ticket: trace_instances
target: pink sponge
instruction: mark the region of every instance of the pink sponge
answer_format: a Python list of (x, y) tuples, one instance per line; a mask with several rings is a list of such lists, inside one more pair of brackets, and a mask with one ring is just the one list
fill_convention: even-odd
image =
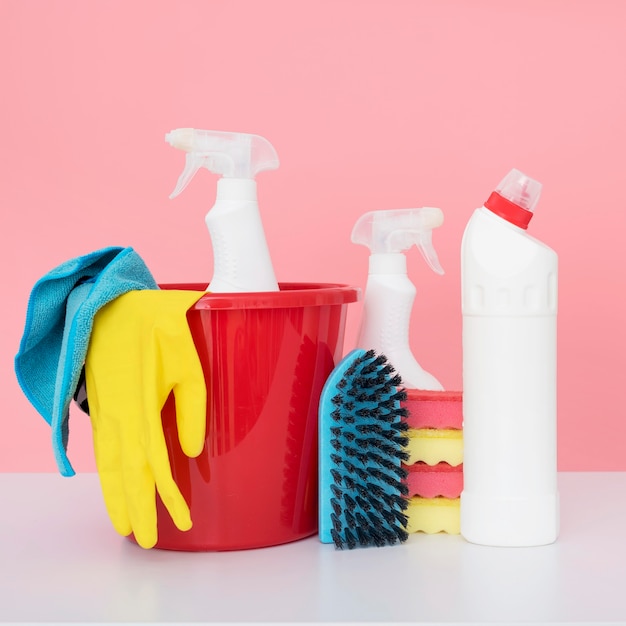
[(409, 472), (405, 482), (409, 490), (409, 496), (420, 496), (424, 498), (432, 498), (442, 496), (448, 498), (455, 498), (459, 497), (463, 488), (463, 470), (462, 465), (452, 466), (444, 461), (433, 466), (421, 462), (404, 467)]
[(420, 429), (424, 428), (439, 429), (462, 429), (463, 418), (462, 413), (462, 391), (427, 391), (412, 389), (406, 389), (407, 399), (401, 404), (410, 412), (406, 422), (412, 428)]

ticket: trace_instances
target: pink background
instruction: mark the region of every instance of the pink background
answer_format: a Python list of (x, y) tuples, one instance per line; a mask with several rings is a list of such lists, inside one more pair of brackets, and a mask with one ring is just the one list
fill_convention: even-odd
[[(351, 225), (367, 210), (440, 205), (447, 221), (433, 236), (446, 276), (432, 274), (415, 248), (409, 255), (409, 273), (419, 288), (410, 336), (417, 359), (450, 390), (461, 387), (461, 336), (459, 247), (465, 222), (512, 166), (543, 182), (544, 191), (530, 231), (557, 250), (560, 256), (559, 335), (559, 466), (561, 470), (626, 470), (626, 412), (620, 395), (626, 375), (625, 296), (626, 4), (619, 1), (402, 1), (182, 0), (45, 1), (0, 0), (1, 120), (2, 285), (0, 471), (55, 471), (47, 426), (21, 394), (13, 372), (13, 360), (22, 332), (28, 294), (36, 280), (62, 261), (108, 245), (133, 245), (160, 281), (208, 281), (212, 274), (212, 251), (203, 218), (214, 200), (216, 177), (203, 170), (179, 199), (167, 199), (183, 166), (183, 155), (165, 144), (164, 132), (184, 126), (259, 133), (272, 141), (281, 159), (280, 170), (259, 175), (260, 205), (277, 275), (280, 281), (333, 281), (365, 286), (368, 250), (350, 243)], [(88, 418), (74, 411), (69, 455), (78, 471), (94, 470)], [(355, 339), (361, 304), (350, 307), (346, 350)]]

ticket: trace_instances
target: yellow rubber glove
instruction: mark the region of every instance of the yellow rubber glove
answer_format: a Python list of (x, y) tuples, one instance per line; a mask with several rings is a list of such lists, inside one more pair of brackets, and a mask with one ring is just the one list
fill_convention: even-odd
[(133, 532), (138, 544), (145, 548), (153, 547), (157, 541), (156, 490), (179, 530), (188, 530), (192, 524), (188, 506), (172, 476), (161, 419), (161, 410), (172, 390), (175, 397), (178, 433), (182, 449), (189, 457), (198, 456), (204, 447), (206, 416), (206, 386), (201, 364), (187, 323), (186, 312), (205, 293), (200, 291), (156, 290), (137, 290), (121, 295), (101, 309), (95, 317), (85, 364), (86, 382), (96, 461), (106, 507), (115, 530), (125, 536)]

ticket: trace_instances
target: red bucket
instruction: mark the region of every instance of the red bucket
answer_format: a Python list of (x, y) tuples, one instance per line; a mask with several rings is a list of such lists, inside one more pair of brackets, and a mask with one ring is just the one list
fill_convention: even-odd
[[(193, 527), (184, 533), (176, 528), (161, 501), (157, 497), (158, 548), (193, 551), (249, 549), (287, 543), (315, 534), (318, 529), (318, 487), (317, 483), (318, 403), (324, 383), (342, 355), (347, 305), (360, 299), (359, 289), (339, 284), (282, 283), (278, 292), (221, 294), (206, 293), (188, 313), (188, 322), (204, 371), (208, 395), (206, 440), (203, 452), (196, 458), (188, 458), (182, 451), (178, 442), (174, 404), (171, 397), (161, 413), (174, 478), (190, 507)], [(203, 284), (163, 285), (167, 288), (204, 290)]]

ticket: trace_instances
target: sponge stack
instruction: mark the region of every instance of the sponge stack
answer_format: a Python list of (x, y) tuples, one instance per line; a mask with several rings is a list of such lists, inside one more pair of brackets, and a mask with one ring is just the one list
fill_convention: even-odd
[(408, 432), (410, 441), (407, 450), (410, 455), (405, 467), (408, 473), (406, 480), (409, 491), (410, 504), (407, 513), (409, 518), (408, 531), (413, 532), (460, 534), (460, 496), (463, 486), (462, 393), (457, 391), (428, 391), (408, 389), (403, 406), (407, 411)]

